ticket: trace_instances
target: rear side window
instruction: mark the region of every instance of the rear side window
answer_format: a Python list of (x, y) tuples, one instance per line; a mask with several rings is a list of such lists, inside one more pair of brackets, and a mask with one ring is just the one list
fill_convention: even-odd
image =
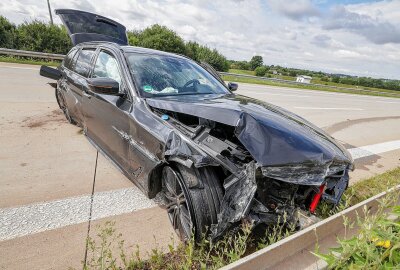
[(64, 60), (64, 66), (69, 69), (71, 70), (72, 68), (73, 58), (77, 51), (76, 47), (75, 49), (74, 47), (67, 55)]
[(95, 54), (95, 50), (93, 49), (82, 49), (77, 59), (74, 69), (75, 72), (85, 77), (87, 77), (90, 70), (91, 65), (91, 61), (93, 57)]

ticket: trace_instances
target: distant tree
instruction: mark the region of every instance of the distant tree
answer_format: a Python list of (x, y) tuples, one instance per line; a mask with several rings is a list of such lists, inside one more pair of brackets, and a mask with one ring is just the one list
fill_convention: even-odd
[(28, 50), (42, 52), (66, 54), (72, 46), (70, 39), (65, 28), (55, 25), (47, 24), (37, 20), (30, 22), (26, 22), (18, 26), (17, 33), (18, 44), (17, 48), (24, 50)]
[(340, 82), (340, 77), (338, 76), (333, 76), (331, 80), (333, 81), (331, 82), (338, 83)]
[(340, 78), (340, 83), (351, 85), (357, 85), (358, 83), (358, 79), (356, 78), (346, 77), (342, 77), (344, 78)]
[(396, 80), (391, 80), (384, 82), (384, 88), (386, 89), (399, 90), (400, 92), (400, 81)]
[(229, 60), (230, 66), (230, 68), (235, 69), (245, 70), (249, 70), (250, 68), (249, 63), (246, 61), (237, 61)]
[(229, 67), (229, 63), (225, 56), (221, 54), (215, 49), (211, 49), (206, 46), (201, 45), (196, 42), (190, 41), (186, 43), (186, 55), (196, 61), (201, 62), (205, 62), (209, 64), (215, 69), (219, 71), (228, 71)]
[(226, 58), (226, 57), (221, 54), (215, 49), (211, 49), (205, 46), (199, 46), (198, 49), (197, 53), (196, 58), (197, 61), (201, 62), (203, 61), (208, 63), (209, 64), (218, 71), (228, 71), (229, 69), (229, 64)]
[(298, 76), (297, 75), (296, 71), (292, 70), (290, 70), (289, 75), (289, 76), (294, 77)]
[(263, 65), (263, 60), (262, 56), (259, 56), (257, 55), (252, 57), (249, 63), (250, 67), (251, 70), (255, 70), (258, 66), (259, 67)]
[[(136, 35), (132, 32), (130, 41), (135, 45), (147, 48), (150, 48), (163, 51), (181, 54), (185, 54), (185, 44), (182, 38), (176, 34), (173, 30), (169, 29), (165, 26), (160, 25), (156, 24), (145, 29), (141, 32)], [(138, 40), (136, 41), (135, 36)]]
[(142, 31), (134, 30), (131, 30), (127, 31), (127, 33), (128, 41), (129, 45), (134, 46), (138, 46), (139, 42), (139, 36), (141, 32)]
[(246, 61), (242, 61), (238, 62), (238, 65), (239, 69), (246, 70), (250, 70), (250, 64)]
[(265, 76), (265, 75), (267, 71), (267, 67), (263, 66), (260, 66), (256, 68), (255, 71), (255, 75), (258, 76)]
[(192, 59), (196, 61), (199, 61), (198, 56), (200, 49), (201, 46), (196, 42), (190, 41), (186, 43), (186, 55)]
[(12, 48), (16, 49), (16, 26), (8, 21), (5, 17), (1, 16), (0, 17), (0, 47), (7, 48)]

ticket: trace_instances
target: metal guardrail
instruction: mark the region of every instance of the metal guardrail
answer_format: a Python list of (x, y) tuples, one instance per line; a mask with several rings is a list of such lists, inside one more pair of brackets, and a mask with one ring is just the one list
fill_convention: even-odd
[[(319, 88), (324, 88), (356, 92), (364, 92), (369, 93), (382, 94), (391, 96), (400, 97), (400, 94), (381, 91), (364, 89), (356, 88), (351, 88), (320, 84), (304, 83), (293, 81), (276, 78), (272, 78), (255, 76), (243, 74), (230, 73), (226, 72), (218, 72), (224, 76), (232, 76), (240, 78), (240, 77), (273, 82), (288, 84), (297, 85), (307, 86), (311, 86)], [(8, 49), (4, 48), (0, 48), (0, 54), (20, 56), (41, 58), (51, 60), (63, 60), (66, 55), (59, 54), (55, 54), (38, 52), (21, 50)]]
[(33, 57), (51, 60), (63, 60), (65, 56), (66, 55), (59, 54), (55, 54), (38, 52), (21, 50), (8, 49), (4, 48), (0, 48), (0, 54), (8, 55), (21, 56), (29, 57)]

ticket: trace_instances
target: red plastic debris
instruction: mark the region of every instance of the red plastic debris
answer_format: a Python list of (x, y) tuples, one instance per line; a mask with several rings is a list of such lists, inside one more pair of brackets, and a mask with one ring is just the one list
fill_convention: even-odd
[(310, 212), (313, 213), (315, 212), (316, 208), (318, 205), (320, 201), (322, 195), (324, 191), (325, 185), (326, 184), (324, 184), (320, 186), (319, 191), (318, 193), (314, 195), (313, 199), (310, 205)]

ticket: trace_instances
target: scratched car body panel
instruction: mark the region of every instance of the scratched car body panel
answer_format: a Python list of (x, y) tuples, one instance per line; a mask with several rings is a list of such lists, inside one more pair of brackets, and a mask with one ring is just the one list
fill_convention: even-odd
[[(93, 27), (86, 26), (74, 31), (68, 29), (75, 46), (57, 70), (46, 67), (41, 68), (41, 75), (57, 80), (56, 93), (57, 100), (67, 119), (72, 123), (82, 126), (85, 134), (95, 147), (113, 163), (151, 199), (158, 195), (165, 205), (173, 226), (182, 239), (188, 239), (194, 233), (197, 238), (208, 228), (212, 238), (217, 238), (244, 219), (250, 221), (253, 226), (277, 224), (286, 215), (286, 222), (298, 222), (297, 211), (314, 211), (321, 197), (334, 205), (338, 203), (349, 182), (348, 170), (353, 169), (353, 161), (348, 152), (328, 134), (299, 116), (271, 104), (232, 93), (238, 86), (232, 83), (225, 84), (215, 71), (206, 63), (197, 63), (185, 57), (158, 51), (126, 46), (120, 32), (126, 28), (116, 22), (95, 14), (70, 10), (60, 10), (66, 28), (70, 23), (68, 17), (79, 22), (79, 16), (84, 16), (84, 24), (95, 22)], [(113, 25), (116, 33), (82, 33), (86, 28), (93, 32), (104, 22)]]

